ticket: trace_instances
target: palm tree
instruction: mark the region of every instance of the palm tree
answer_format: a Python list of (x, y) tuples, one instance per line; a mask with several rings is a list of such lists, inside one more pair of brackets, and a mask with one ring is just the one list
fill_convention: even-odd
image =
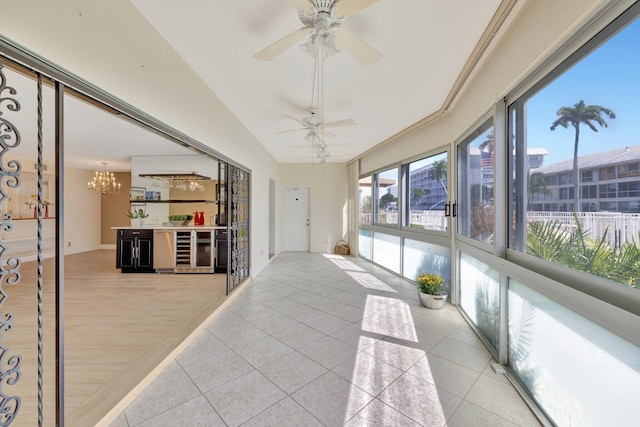
[(580, 102), (568, 107), (561, 107), (556, 113), (559, 117), (550, 128), (553, 132), (558, 125), (566, 128), (570, 125), (574, 127), (575, 131), (573, 166), (574, 198), (574, 212), (578, 212), (579, 194), (578, 148), (579, 146), (580, 124), (583, 123), (589, 127), (592, 131), (597, 132), (596, 124), (605, 128), (608, 126), (602, 115), (605, 114), (611, 119), (615, 119), (615, 113), (610, 109), (597, 105), (586, 105), (584, 101), (580, 99)]
[(438, 180), (446, 194), (448, 197), (448, 193), (446, 185), (444, 184), (444, 180), (447, 175), (447, 159), (439, 160), (433, 162), (432, 168), (429, 172), (429, 176), (431, 179)]
[(547, 187), (544, 175), (540, 172), (529, 173), (528, 186), (528, 201), (529, 205), (533, 199), (534, 194), (551, 195), (551, 191)]

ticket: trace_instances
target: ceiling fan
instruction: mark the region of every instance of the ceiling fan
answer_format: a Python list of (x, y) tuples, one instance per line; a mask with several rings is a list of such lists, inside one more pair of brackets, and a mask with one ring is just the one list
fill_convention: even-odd
[(308, 51), (317, 52), (317, 48), (321, 43), (325, 57), (338, 52), (337, 48), (343, 49), (364, 66), (368, 66), (379, 60), (382, 56), (380, 53), (353, 34), (340, 26), (346, 18), (376, 2), (378, 0), (289, 0), (298, 10), (298, 17), (304, 26), (282, 38), (254, 55), (254, 59), (271, 60), (297, 42), (301, 41), (305, 36), (310, 35), (309, 39), (304, 45)]
[(327, 137), (328, 138), (334, 137), (337, 135), (325, 130), (325, 128), (340, 127), (357, 125), (354, 119), (348, 119), (323, 123), (318, 116), (318, 110), (315, 108), (310, 108), (310, 116), (300, 119), (299, 119), (287, 114), (282, 115), (299, 123), (304, 127), (277, 132), (278, 134), (292, 132), (302, 130), (307, 130), (309, 131), (307, 135), (308, 138), (318, 139), (317, 136)]

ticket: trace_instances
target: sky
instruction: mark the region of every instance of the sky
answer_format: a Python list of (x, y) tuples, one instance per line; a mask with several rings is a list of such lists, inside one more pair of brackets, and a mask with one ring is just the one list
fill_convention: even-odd
[(579, 62), (531, 98), (527, 103), (527, 139), (529, 147), (546, 148), (550, 154), (545, 157), (544, 166), (573, 158), (574, 128), (557, 127), (553, 132), (549, 128), (558, 117), (555, 112), (563, 106), (572, 106), (582, 100), (588, 105), (597, 105), (612, 109), (616, 116), (615, 120), (602, 115), (609, 127), (603, 128), (596, 125), (598, 132), (593, 132), (588, 126), (580, 125), (579, 156), (610, 150), (615, 148), (640, 144), (640, 44), (640, 20), (636, 20)]

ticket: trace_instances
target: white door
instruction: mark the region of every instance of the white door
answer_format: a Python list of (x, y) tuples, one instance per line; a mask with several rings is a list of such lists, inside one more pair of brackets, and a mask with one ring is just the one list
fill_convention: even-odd
[(310, 250), (309, 225), (309, 214), (310, 210), (309, 205), (309, 187), (290, 187), (285, 189), (285, 221), (284, 226), (285, 234), (284, 251), (304, 251), (308, 252)]

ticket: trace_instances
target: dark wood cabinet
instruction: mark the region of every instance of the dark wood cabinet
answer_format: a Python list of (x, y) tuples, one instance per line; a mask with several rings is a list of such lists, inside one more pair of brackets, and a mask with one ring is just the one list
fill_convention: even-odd
[(153, 229), (117, 229), (117, 239), (116, 268), (120, 268), (123, 273), (142, 273), (155, 272), (153, 265)]

